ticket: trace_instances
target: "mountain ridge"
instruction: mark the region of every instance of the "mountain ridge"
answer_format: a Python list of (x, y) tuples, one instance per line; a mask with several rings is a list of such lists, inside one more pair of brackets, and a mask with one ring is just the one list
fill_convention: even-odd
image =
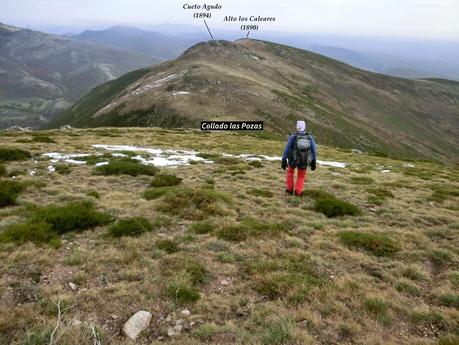
[[(51, 127), (66, 124), (84, 127), (99, 126), (194, 126), (201, 120), (263, 120), (270, 131), (281, 133), (289, 132), (298, 118), (305, 118), (322, 143), (339, 147), (395, 156), (426, 158), (447, 161), (458, 159), (457, 141), (459, 88), (453, 85), (426, 80), (411, 80), (387, 76), (358, 69), (324, 56), (288, 46), (257, 40), (242, 39), (233, 42), (223, 41), (201, 42), (191, 47), (176, 59), (148, 69), (138, 80), (124, 84), (125, 89), (93, 103), (89, 111), (82, 115), (77, 106), (71, 108), (51, 123)], [(88, 102), (85, 96), (79, 104)]]

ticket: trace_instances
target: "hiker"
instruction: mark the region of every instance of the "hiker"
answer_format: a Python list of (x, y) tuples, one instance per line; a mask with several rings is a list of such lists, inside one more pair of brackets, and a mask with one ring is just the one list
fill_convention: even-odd
[[(307, 180), (307, 168), (311, 166), (311, 170), (316, 170), (316, 160), (317, 156), (316, 145), (313, 136), (307, 133), (305, 121), (297, 121), (296, 130), (297, 128), (297, 133), (293, 135), (290, 135), (282, 157), (282, 161), (281, 166), (283, 170), (287, 169), (286, 186), (286, 192), (293, 195), (294, 193), (298, 196), (301, 196), (303, 191), (304, 181)], [(294, 176), (295, 168), (298, 169), (296, 185), (294, 183)]]

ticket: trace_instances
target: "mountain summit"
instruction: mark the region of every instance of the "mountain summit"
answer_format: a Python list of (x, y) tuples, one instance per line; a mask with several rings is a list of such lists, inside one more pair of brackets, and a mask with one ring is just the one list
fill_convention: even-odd
[(286, 46), (263, 41), (245, 39), (233, 42), (223, 41), (211, 41), (199, 43), (185, 51), (179, 58), (154, 67), (134, 72), (96, 88), (79, 102), (52, 122), (51, 127), (66, 124), (81, 127), (104, 126), (195, 126), (202, 120), (264, 120), (267, 130), (284, 134), (291, 130), (296, 119), (305, 119), (319, 142), (344, 148), (392, 155), (456, 161), (459, 154), (458, 144), (459, 130), (459, 83), (441, 80), (411, 80), (391, 77), (364, 71), (314, 53)]

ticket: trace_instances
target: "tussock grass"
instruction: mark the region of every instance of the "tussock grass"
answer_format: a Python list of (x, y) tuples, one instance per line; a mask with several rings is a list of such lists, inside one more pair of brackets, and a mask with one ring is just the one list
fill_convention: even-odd
[(0, 162), (15, 161), (22, 161), (31, 158), (31, 152), (16, 148), (0, 148)]
[(409, 318), (410, 322), (422, 328), (426, 328), (433, 329), (440, 331), (446, 331), (449, 329), (449, 325), (445, 318), (440, 313), (432, 311), (427, 311), (421, 310), (423, 311), (414, 311), (409, 314)]
[(0, 177), (6, 176), (7, 174), (7, 170), (5, 166), (1, 164), (0, 165)]
[(459, 192), (453, 185), (443, 184), (435, 184), (430, 187), (430, 188), (433, 192), (431, 196), (427, 199), (430, 201), (441, 203), (448, 199), (448, 198), (457, 197), (459, 196)]
[(4, 180), (0, 180), (0, 208), (8, 206), (17, 205), (17, 199), (18, 195), (24, 191), (26, 187), (26, 184), (20, 182), (14, 181)]
[(295, 304), (302, 303), (307, 297), (309, 292), (312, 287), (321, 285), (325, 282), (317, 271), (316, 266), (306, 255), (300, 254), (296, 255), (285, 255), (272, 259), (264, 259), (259, 257), (248, 259), (243, 262), (241, 267), (244, 277), (252, 279), (252, 288), (262, 295), (270, 299), (285, 299), (287, 302)]
[(362, 249), (376, 256), (388, 257), (392, 257), (400, 248), (391, 238), (386, 235), (354, 231), (344, 231), (339, 233), (339, 236), (342, 242), (346, 245), (353, 248)]
[(152, 231), (154, 227), (151, 222), (147, 219), (142, 217), (134, 217), (130, 218), (127, 218), (119, 220), (108, 229), (108, 233), (113, 237), (132, 236), (139, 236), (145, 232)]
[(364, 301), (364, 306), (365, 310), (374, 316), (381, 322), (384, 324), (390, 324), (391, 320), (388, 314), (389, 309), (391, 305), (387, 302), (381, 299), (377, 298), (369, 298)]
[(152, 187), (164, 187), (175, 186), (179, 185), (182, 181), (182, 178), (180, 178), (174, 175), (170, 174), (159, 174), (155, 176), (150, 185)]
[(193, 286), (186, 278), (182, 277), (171, 282), (167, 284), (166, 291), (166, 295), (170, 298), (176, 303), (180, 305), (188, 304), (193, 303), (199, 300), (201, 296), (198, 289)]
[(459, 309), (459, 295), (455, 294), (441, 294), (436, 297), (436, 299), (438, 304), (442, 306)]
[(163, 258), (160, 265), (161, 274), (166, 277), (171, 277), (179, 275), (182, 273), (189, 275), (189, 278), (192, 284), (196, 285), (197, 284), (203, 283), (208, 280), (209, 275), (206, 269), (200, 262), (193, 258), (182, 254), (176, 254)]
[(110, 160), (109, 164), (97, 167), (96, 168), (96, 173), (103, 175), (128, 175), (133, 176), (146, 175), (153, 176), (160, 170), (154, 166), (148, 165), (144, 165), (128, 158), (129, 159), (114, 159)]
[(396, 283), (395, 287), (397, 291), (413, 296), (420, 296), (420, 289), (416, 286), (406, 281), (400, 281)]
[(290, 340), (292, 340), (293, 336), (293, 325), (290, 320), (284, 319), (275, 322), (269, 325), (265, 334), (262, 339), (262, 345), (280, 345), (289, 344)]
[(452, 252), (446, 249), (439, 249), (437, 250), (433, 250), (430, 254), (430, 258), (433, 263), (439, 266), (445, 266), (452, 262), (454, 256)]
[(250, 237), (273, 236), (278, 235), (282, 233), (287, 233), (292, 229), (292, 225), (288, 223), (272, 223), (264, 222), (251, 218), (247, 218), (236, 224), (223, 226), (217, 233), (218, 238), (232, 242), (239, 242), (247, 240)]
[(161, 203), (157, 206), (157, 210), (166, 213), (171, 214), (192, 220), (200, 220), (212, 216), (224, 215), (224, 211), (221, 206), (222, 203), (226, 204), (230, 204), (232, 201), (231, 197), (227, 194), (216, 190), (203, 188), (199, 189), (185, 188), (179, 188), (165, 195)]

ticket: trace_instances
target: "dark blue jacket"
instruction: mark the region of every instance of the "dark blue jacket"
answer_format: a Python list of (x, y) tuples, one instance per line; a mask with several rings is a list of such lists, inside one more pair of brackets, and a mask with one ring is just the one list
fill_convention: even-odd
[[(296, 136), (296, 134), (292, 135), (290, 135), (286, 146), (282, 156), (282, 159), (287, 159), (290, 151), (295, 142)], [(316, 145), (314, 139), (312, 135), (309, 135), (311, 140), (311, 147), (312, 159), (316, 161), (317, 155), (317, 150)], [(297, 134), (304, 135), (307, 133), (305, 132), (298, 132)], [(290, 161), (289, 164), (290, 166)]]

